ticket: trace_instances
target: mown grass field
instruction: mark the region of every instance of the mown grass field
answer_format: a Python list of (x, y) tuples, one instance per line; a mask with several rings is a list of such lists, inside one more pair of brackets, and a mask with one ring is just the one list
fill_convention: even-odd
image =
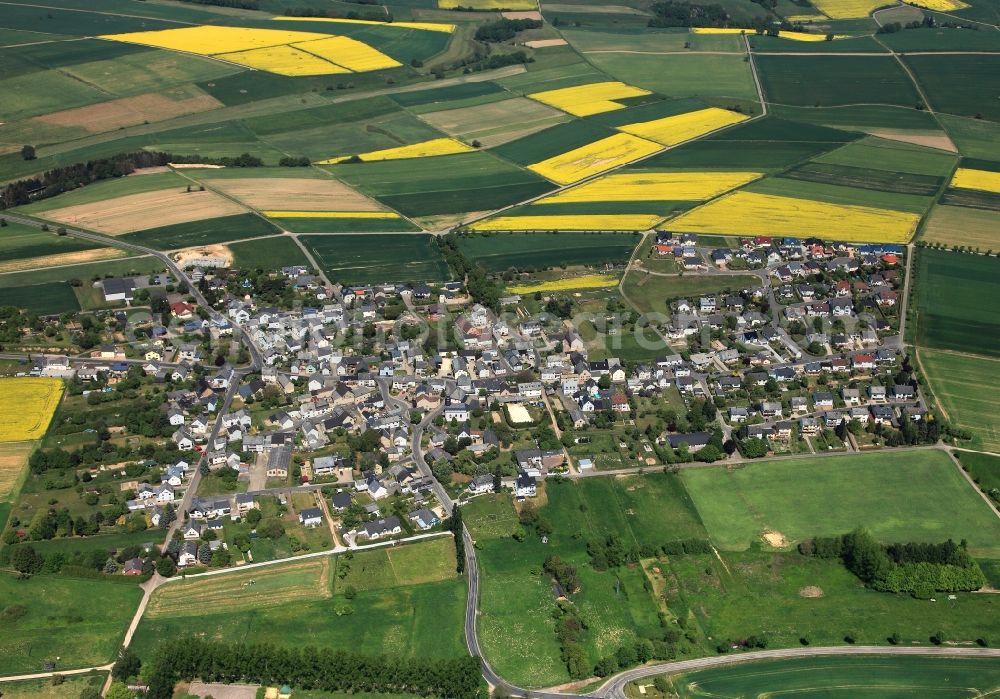
[(918, 347), (917, 352), (934, 396), (949, 420), (959, 427), (969, 430), (974, 434), (973, 443), (991, 451), (1000, 451), (1000, 417), (993, 408), (996, 404), (995, 386), (1000, 379), (1000, 359)]
[(920, 249), (916, 258), (914, 286), (915, 330), (913, 341), (921, 347), (1000, 357), (1000, 308), (984, 301), (1000, 294), (1000, 261), (996, 258), (927, 249)]
[[(374, 654), (385, 653), (403, 657), (456, 658), (465, 652), (462, 632), (466, 586), (455, 573), (454, 545), (449, 538), (401, 546), (390, 551), (359, 551), (332, 557), (276, 564), (259, 569), (173, 583), (158, 591), (138, 628), (133, 646), (146, 659), (161, 639), (173, 635), (192, 635), (231, 642), (248, 641), (325, 646)], [(344, 594), (352, 586), (357, 594), (350, 600)]]
[(141, 590), (134, 585), (43, 575), (20, 581), (7, 572), (0, 575), (0, 615), (6, 632), (0, 642), (0, 672), (7, 674), (42, 672), (47, 661), (60, 657), (59, 667), (67, 669), (102, 664), (112, 661), (119, 642), (141, 597)]
[(356, 235), (332, 236), (301, 236), (300, 240), (308, 247), (331, 281), (352, 284), (412, 281), (446, 281), (449, 276), (448, 268), (433, 238), (429, 235), (409, 234), (376, 234), (368, 236)]
[(972, 490), (945, 454), (932, 450), (898, 452), (752, 463), (734, 471), (713, 468), (684, 471), (683, 480), (714, 542), (725, 550), (743, 550), (761, 541), (765, 531), (779, 532), (792, 544), (814, 536), (833, 536), (863, 525), (883, 542), (968, 540), (971, 549), (981, 555), (996, 556), (1000, 551), (1000, 522)]
[(545, 267), (565, 265), (572, 266), (578, 265), (595, 266), (610, 262), (621, 263), (628, 259), (640, 239), (640, 235), (630, 234), (606, 233), (589, 234), (564, 232), (555, 234), (507, 233), (463, 236), (458, 239), (459, 247), (465, 255), (481, 264), (489, 271), (504, 271), (511, 268), (520, 269), (536, 269)]
[[(944, 699), (961, 699), (973, 692), (984, 695), (996, 692), (1000, 686), (1000, 671), (993, 660), (984, 658), (903, 657), (841, 657), (798, 659), (760, 662), (675, 675), (670, 677), (672, 690), (682, 699), (697, 699), (701, 697), (768, 696), (778, 694), (791, 694), (803, 696), (846, 697), (861, 699), (881, 699), (899, 696), (932, 696)], [(636, 685), (629, 685), (626, 696), (637, 699), (641, 696)], [(647, 687), (645, 697), (657, 699), (662, 696), (651, 687)]]

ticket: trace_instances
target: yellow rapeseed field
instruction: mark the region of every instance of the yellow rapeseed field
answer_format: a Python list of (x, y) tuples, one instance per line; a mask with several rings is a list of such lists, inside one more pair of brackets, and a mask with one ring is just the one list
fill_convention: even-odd
[(529, 169), (559, 184), (569, 184), (632, 162), (657, 152), (663, 148), (659, 144), (628, 134), (622, 133), (607, 137), (529, 166)]
[(905, 0), (907, 4), (935, 11), (948, 12), (964, 9), (970, 6), (960, 0)]
[(560, 291), (582, 289), (604, 288), (618, 285), (618, 279), (610, 275), (585, 275), (571, 278), (550, 281), (534, 284), (516, 285), (508, 287), (508, 292), (519, 294), (525, 294), (537, 292)]
[(446, 33), (453, 33), (457, 26), (449, 23), (425, 22), (382, 22), (370, 20), (316, 17), (298, 17), (276, 16), (271, 20), (286, 21), (321, 22), (369, 25), (397, 28), (413, 29)]
[(537, 204), (574, 203), (606, 201), (611, 202), (655, 201), (698, 201), (711, 198), (760, 178), (763, 173), (749, 172), (650, 172), (648, 173), (612, 174), (539, 200)]
[(650, 229), (663, 219), (664, 215), (652, 214), (583, 214), (579, 215), (544, 215), (502, 216), (472, 224), (471, 229), (483, 231), (522, 231), (541, 230), (588, 231), (592, 230), (611, 231), (641, 231)]
[[(358, 154), (361, 160), (366, 162), (388, 160), (418, 158), (462, 153), (475, 150), (474, 148), (452, 138), (438, 138), (414, 144)], [(342, 163), (352, 158), (352, 155), (344, 155), (320, 161), (316, 164), (335, 164)]]
[(796, 198), (739, 191), (695, 209), (668, 222), (665, 226), (674, 231), (713, 234), (748, 235), (767, 235), (820, 238), (852, 242), (906, 243), (910, 240), (920, 219), (918, 214), (854, 205), (841, 205)]
[(218, 58), (249, 67), (288, 76), (310, 76), (352, 72), (347, 69), (311, 54), (286, 45), (276, 46), (232, 53), (218, 54)]
[(362, 72), (386, 69), (401, 66), (399, 62), (366, 44), (348, 37), (337, 36), (316, 40), (291, 44), (296, 48), (308, 52), (326, 60), (355, 72)]
[(648, 95), (650, 91), (634, 87), (618, 81), (608, 81), (528, 94), (528, 97), (576, 116), (586, 116), (624, 108), (625, 106), (613, 100)]
[(846, 19), (867, 17), (871, 12), (880, 7), (890, 4), (887, 0), (813, 0), (812, 5), (817, 9), (832, 19)]
[(956, 188), (977, 190), (998, 193), (1000, 193), (1000, 172), (996, 172), (966, 168), (958, 168), (955, 173), (951, 181), (950, 186)]
[(267, 218), (332, 218), (355, 219), (396, 219), (400, 216), (394, 212), (378, 211), (360, 211), (350, 212), (328, 211), (297, 211), (275, 210), (266, 210), (262, 212)]
[(105, 35), (100, 38), (204, 55), (212, 55), (257, 49), (328, 37), (322, 33), (272, 29), (218, 26), (194, 26), (183, 28)]
[(0, 405), (0, 442), (35, 440), (43, 436), (62, 395), (63, 384), (59, 379), (41, 378), (0, 378), (0, 395), (4, 398)]
[(703, 109), (646, 122), (634, 123), (616, 127), (620, 131), (654, 141), (666, 146), (672, 146), (729, 125), (741, 122), (749, 118), (747, 115), (715, 107)]
[(252, 68), (289, 76), (321, 75), (378, 70), (401, 66), (398, 61), (360, 41), (351, 38), (314, 32), (238, 27), (195, 26), (175, 29), (105, 35), (99, 38), (138, 44), (214, 57)]
[[(826, 34), (789, 31), (781, 30), (778, 35), (781, 38), (797, 41), (811, 42), (826, 41)], [(746, 33), (752, 37), (756, 35), (756, 31), (751, 29), (729, 28), (692, 28), (692, 33), (699, 34), (741, 34)], [(845, 35), (836, 35), (832, 38), (837, 39), (849, 38)], [(813, 16), (813, 19), (818, 19), (820, 16)]]

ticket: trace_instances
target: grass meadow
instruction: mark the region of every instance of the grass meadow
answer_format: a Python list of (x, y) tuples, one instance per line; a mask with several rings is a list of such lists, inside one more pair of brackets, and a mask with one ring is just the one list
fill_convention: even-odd
[[(679, 699), (698, 699), (703, 697), (768, 696), (789, 694), (802, 696), (849, 697), (856, 699), (883, 699), (887, 697), (932, 696), (944, 699), (958, 699), (969, 696), (972, 691), (981, 696), (1000, 691), (1000, 670), (994, 660), (986, 658), (874, 657), (855, 656), (780, 660), (750, 663), (732, 667), (722, 667), (670, 676), (671, 689)], [(647, 685), (644, 696), (633, 683), (626, 688), (628, 699), (660, 699), (663, 695)]]
[(0, 575), (0, 617), (5, 633), (0, 642), (0, 674), (43, 672), (45, 662), (59, 658), (58, 666), (65, 669), (103, 664), (112, 661), (119, 642), (141, 597), (141, 590), (136, 585), (45, 575), (19, 580), (8, 572)]
[(712, 539), (720, 549), (741, 551), (761, 542), (764, 532), (779, 532), (791, 544), (816, 536), (836, 536), (860, 526), (868, 528), (876, 538), (886, 543), (915, 541), (926, 542), (967, 539), (972, 552), (989, 557), (1000, 555), (1000, 522), (972, 490), (947, 456), (935, 449), (754, 463), (732, 471), (719, 468), (686, 470), (682, 476)]
[[(447, 537), (385, 550), (357, 551), (335, 556), (296, 561), (219, 576), (170, 583), (157, 591), (137, 631), (132, 647), (147, 659), (161, 639), (173, 635), (190, 635), (233, 642), (245, 641), (268, 642), (283, 645), (311, 645), (412, 658), (424, 657), (455, 658), (466, 652), (462, 632), (466, 592), (465, 582), (455, 574), (454, 543)], [(344, 595), (350, 587), (355, 590), (353, 598)]]
[(946, 417), (956, 426), (970, 431), (974, 436), (971, 444), (992, 451), (1000, 451), (1000, 417), (995, 410), (996, 402), (995, 388), (1000, 380), (1000, 359), (918, 347), (917, 352), (934, 397)]
[(149, 229), (121, 236), (122, 240), (161, 250), (168, 250), (205, 245), (209, 245), (248, 238), (275, 234), (279, 231), (272, 223), (252, 213), (247, 213), (201, 220)]

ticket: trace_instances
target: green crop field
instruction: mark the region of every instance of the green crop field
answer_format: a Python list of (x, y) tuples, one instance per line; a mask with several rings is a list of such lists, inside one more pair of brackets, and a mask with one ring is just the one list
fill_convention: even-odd
[(1000, 159), (1000, 124), (989, 121), (943, 114), (938, 117), (951, 138), (964, 156), (989, 159)]
[(414, 160), (404, 160), (330, 166), (330, 171), (338, 178), (383, 202), (407, 216), (428, 216), (488, 210), (508, 205), (536, 196), (552, 189), (552, 185), (533, 173), (518, 168), (487, 153), (470, 153), (421, 159), (419, 168), (414, 167)]
[(34, 227), (15, 223), (10, 223), (0, 229), (0, 254), (2, 254), (3, 262), (68, 253), (98, 248), (99, 244), (83, 240), (58, 236), (54, 231), (46, 232)]
[(141, 590), (135, 585), (62, 577), (54, 575), (39, 575), (26, 580), (18, 580), (12, 575), (5, 573), (0, 576), (0, 613), (6, 633), (0, 643), (0, 672), (7, 674), (42, 672), (47, 661), (59, 660), (59, 668), (84, 667), (112, 662), (120, 640), (141, 598)]
[(984, 251), (991, 250), (1000, 250), (1000, 212), (984, 209), (976, 209), (958, 206), (939, 205), (934, 207), (924, 226), (921, 240), (928, 243), (938, 243), (947, 246), (967, 246)]
[(821, 163), (885, 170), (894, 173), (908, 173), (931, 176), (945, 176), (949, 174), (957, 162), (957, 156), (943, 151), (876, 137), (866, 137), (820, 156), (814, 160)]
[(828, 163), (812, 162), (791, 169), (783, 174), (784, 178), (827, 184), (903, 194), (912, 194), (926, 196), (934, 196), (945, 181), (944, 177), (893, 172), (893, 171)]
[(42, 315), (58, 314), (80, 310), (80, 304), (71, 286), (65, 282), (50, 282), (20, 286), (12, 286), (0, 288), (0, 306), (17, 306)]
[(620, 263), (628, 259), (641, 237), (635, 234), (601, 233), (591, 234), (562, 232), (555, 234), (507, 233), (463, 236), (458, 239), (459, 247), (464, 254), (491, 271), (504, 271), (512, 268), (519, 269), (566, 265), (602, 265), (607, 262)]
[[(454, 545), (447, 539), (403, 546), (390, 551), (358, 551), (331, 558), (292, 561), (251, 571), (173, 583), (156, 592), (132, 642), (137, 653), (147, 659), (162, 638), (179, 634), (195, 634), (235, 641), (269, 642), (282, 645), (319, 645), (374, 654), (385, 653), (405, 658), (422, 657), (449, 658), (464, 655), (465, 647), (461, 631), (465, 605), (465, 582), (454, 573)], [(357, 590), (352, 600), (344, 596), (348, 586)], [(382, 562), (362, 571), (366, 562)]]
[(1000, 451), (1000, 417), (993, 408), (996, 400), (994, 389), (1000, 379), (1000, 360), (995, 357), (983, 357), (944, 350), (934, 350), (922, 347), (917, 350), (919, 359), (934, 395), (945, 415), (957, 426), (970, 431), (974, 435), (973, 444), (992, 451)]
[(243, 239), (275, 234), (279, 231), (273, 224), (255, 214), (248, 213), (223, 217), (207, 219), (145, 230), (121, 236), (122, 240), (161, 250), (168, 250), (214, 244)]
[(860, 105), (827, 107), (782, 105), (772, 105), (771, 110), (776, 117), (806, 124), (814, 124), (861, 132), (874, 131), (895, 132), (905, 134), (912, 132), (920, 134), (929, 133), (940, 133), (940, 127), (934, 117), (928, 114), (926, 110), (917, 110), (914, 105), (895, 106), (887, 105)]
[(1000, 55), (954, 55), (944, 56), (922, 55), (909, 55), (903, 59), (916, 76), (934, 109), (950, 114), (997, 120), (1000, 116), (1000, 106), (994, 98), (1000, 86)]
[(914, 304), (916, 315), (914, 342), (921, 347), (952, 350), (960, 352), (1000, 356), (1000, 312), (995, 305), (984, 303), (984, 299), (995, 298), (1000, 291), (1000, 259), (928, 249), (918, 251), (915, 268)]
[(833, 536), (863, 525), (884, 543), (904, 541), (940, 542), (948, 538), (969, 540), (971, 549), (987, 556), (997, 555), (1000, 522), (980, 500), (945, 454), (932, 450), (916, 452), (893, 452), (752, 463), (735, 471), (713, 468), (684, 471), (683, 479), (710, 534), (719, 547), (729, 550), (744, 550), (770, 531), (781, 533), (791, 544), (816, 536)]
[[(917, 175), (893, 177), (887, 177), (873, 170), (858, 173), (858, 169), (839, 170), (837, 166), (811, 168), (813, 172), (819, 171), (825, 181), (814, 181), (793, 178), (794, 171), (786, 176), (768, 178), (749, 184), (746, 190), (767, 194), (800, 198), (838, 204), (850, 204), (917, 213), (924, 213), (933, 201), (930, 195), (936, 193), (936, 188), (930, 188), (930, 182)], [(881, 189), (844, 186), (857, 182), (873, 187), (880, 182), (883, 187), (894, 186), (898, 189), (908, 189), (912, 192), (918, 190), (922, 193), (902, 193)]]
[(164, 189), (174, 188), (183, 189), (191, 182), (173, 172), (157, 172), (151, 174), (133, 175), (106, 180), (70, 191), (53, 198), (44, 199), (18, 208), (17, 211), (26, 214), (37, 215), (46, 211), (64, 207), (95, 203), (119, 197)]
[(432, 236), (416, 234), (377, 234), (368, 236), (360, 235), (301, 236), (300, 240), (307, 246), (331, 281), (349, 284), (364, 284), (397, 281), (446, 281), (449, 277), (449, 270)]
[[(970, 696), (970, 690), (985, 696), (1000, 690), (1000, 670), (993, 660), (984, 658), (878, 657), (857, 656), (782, 660), (748, 663), (733, 667), (712, 669), (670, 676), (671, 688), (680, 699), (697, 699), (704, 697), (768, 696), (790, 694), (802, 696), (847, 697), (854, 699), (883, 699), (887, 697), (932, 696), (944, 699), (960, 699)], [(634, 684), (625, 691), (630, 699), (638, 699), (642, 695)], [(660, 699), (660, 694), (648, 687), (644, 696), (650, 699)]]
[(415, 232), (421, 230), (405, 218), (349, 218), (297, 217), (295, 218), (275, 218), (270, 220), (285, 230), (296, 233), (370, 233), (393, 232)]
[(892, 57), (851, 56), (847, 54), (841, 56), (757, 56), (755, 60), (761, 74), (765, 95), (768, 101), (780, 104), (808, 106), (827, 106), (865, 103), (914, 106), (919, 98), (912, 83), (897, 62)]
[(246, 269), (253, 269), (276, 270), (286, 266), (301, 265), (308, 265), (309, 262), (299, 245), (290, 237), (274, 237), (264, 239), (242, 242), (227, 245), (234, 257), (234, 267)]
[(656, 55), (628, 54), (595, 54), (587, 55), (594, 65), (616, 78), (670, 97), (702, 97), (756, 102), (757, 94), (750, 68), (742, 55), (728, 55), (688, 53), (678, 54), (676, 69), (667, 71), (657, 68), (661, 61)]

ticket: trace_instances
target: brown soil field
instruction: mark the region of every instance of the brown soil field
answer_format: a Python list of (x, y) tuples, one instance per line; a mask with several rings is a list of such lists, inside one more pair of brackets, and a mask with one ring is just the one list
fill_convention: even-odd
[(238, 200), (250, 207), (259, 210), (310, 211), (377, 211), (386, 210), (383, 206), (339, 181), (330, 179), (292, 178), (257, 178), (215, 179), (204, 178), (206, 185)]
[(12, 442), (0, 444), (0, 501), (10, 495), (20, 475), (27, 464), (28, 458), (35, 444), (34, 442)]
[(497, 102), (474, 106), (428, 113), (421, 115), (422, 120), (452, 136), (463, 138), (467, 141), (479, 140), (483, 147), (490, 147), (502, 144), (569, 120), (567, 115), (558, 110), (530, 99), (520, 97)]
[(91, 133), (102, 133), (120, 128), (144, 123), (168, 120), (179, 116), (216, 109), (223, 106), (221, 102), (194, 86), (181, 86), (167, 91), (122, 98), (94, 105), (51, 113), (35, 118), (39, 122), (67, 127), (80, 127)]
[(902, 131), (868, 131), (870, 135), (890, 140), (892, 140), (939, 149), (954, 153), (957, 153), (957, 148), (948, 136), (943, 133), (938, 134)]
[(17, 260), (0, 261), (0, 273), (13, 272), (57, 266), (71, 265), (118, 258), (127, 256), (126, 251), (113, 248), (99, 248), (97, 249), (68, 253), (64, 253)]
[(103, 201), (60, 208), (43, 212), (39, 215), (47, 219), (115, 235), (119, 235), (152, 228), (211, 218), (245, 213), (246, 209), (212, 191), (187, 191), (173, 188), (124, 196)]
[(558, 46), (567, 45), (568, 42), (565, 39), (557, 38), (551, 39), (542, 39), (523, 42), (525, 45), (532, 48), (540, 48)]

